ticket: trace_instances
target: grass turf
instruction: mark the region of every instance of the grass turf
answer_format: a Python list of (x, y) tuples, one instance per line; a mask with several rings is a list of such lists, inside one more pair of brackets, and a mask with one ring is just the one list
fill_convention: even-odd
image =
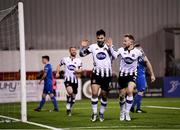
[[(109, 99), (107, 109), (105, 113), (105, 119), (103, 123), (98, 121), (93, 123), (90, 121), (91, 111), (91, 105), (89, 100), (85, 99), (76, 102), (73, 110), (72, 117), (67, 117), (66, 115), (65, 102), (59, 102), (59, 106), (60, 110), (59, 112), (50, 112), (48, 111), (54, 108), (51, 102), (46, 102), (45, 106), (41, 112), (34, 112), (33, 109), (37, 107), (40, 103), (28, 103), (28, 121), (30, 121), (58, 128), (63, 128), (72, 130), (79, 129), (99, 129), (97, 130), (104, 129), (144, 129), (180, 129), (180, 109), (176, 110), (171, 109), (149, 108), (145, 106), (157, 106), (172, 107), (176, 107), (180, 108), (180, 98), (143, 98), (143, 110), (147, 111), (147, 113), (143, 113), (139, 114), (135, 113), (131, 113), (132, 121), (130, 122), (119, 122), (119, 104), (117, 99)], [(0, 122), (0, 129), (43, 129), (43, 128), (19, 122), (5, 123)], [(20, 116), (19, 111), (19, 104), (1, 104), (0, 109), (1, 112), (3, 108), (4, 115), (12, 115), (17, 118)], [(7, 105), (7, 113), (4, 112), (4, 108), (5, 110)]]

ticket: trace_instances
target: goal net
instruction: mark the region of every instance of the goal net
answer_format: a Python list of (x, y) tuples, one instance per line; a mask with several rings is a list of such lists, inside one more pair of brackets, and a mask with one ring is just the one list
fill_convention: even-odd
[(5, 123), (15, 121), (18, 121), (14, 119), (16, 119), (26, 121), (27, 116), (26, 115), (26, 87), (25, 60), (25, 49), (24, 44), (25, 46), (24, 33), (23, 9), (23, 5), (21, 2), (9, 8), (4, 10), (0, 10), (0, 121), (1, 123)]

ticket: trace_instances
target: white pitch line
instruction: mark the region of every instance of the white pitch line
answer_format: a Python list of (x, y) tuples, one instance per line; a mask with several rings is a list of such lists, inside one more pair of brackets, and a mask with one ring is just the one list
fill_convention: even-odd
[(21, 120), (14, 118), (1, 115), (0, 116), (2, 118), (13, 120), (19, 122)]
[(179, 110), (180, 110), (180, 108), (178, 107), (169, 107), (157, 106), (141, 106), (144, 107), (149, 108), (153, 108), (166, 109)]
[(57, 128), (50, 126), (37, 123), (28, 121), (26, 122), (25, 123), (38, 126), (41, 127), (53, 130), (64, 130), (61, 128)]
[[(27, 121), (22, 123), (25, 123), (37, 126), (44, 128), (50, 129), (53, 130), (64, 130), (60, 128), (56, 128), (51, 126), (45, 125), (38, 123)], [(21, 120), (19, 119), (14, 118), (6, 116), (0, 115), (1, 118), (3, 118), (12, 120), (21, 122)]]
[(68, 128), (64, 128), (65, 130), (72, 129), (105, 129), (110, 128), (108, 129), (113, 128), (124, 128), (122, 127), (127, 128), (125, 127), (132, 128), (139, 128), (144, 127), (142, 128), (146, 127), (144, 128), (150, 128), (154, 126), (135, 126), (137, 125), (131, 126), (126, 125), (128, 126), (123, 125), (125, 126), (119, 125), (121, 126), (94, 126), (90, 127), (92, 126), (82, 127), (76, 127)]

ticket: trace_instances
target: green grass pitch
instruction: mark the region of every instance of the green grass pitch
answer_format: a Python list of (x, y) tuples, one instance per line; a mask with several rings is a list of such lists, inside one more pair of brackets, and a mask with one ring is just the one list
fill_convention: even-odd
[[(40, 104), (36, 102), (32, 103), (28, 103), (28, 121), (30, 121), (50, 126), (57, 128), (61, 128), (70, 130), (89, 129), (99, 129), (97, 130), (104, 129), (144, 129), (180, 129), (180, 98), (144, 98), (142, 103), (143, 109), (147, 111), (147, 113), (143, 113), (139, 114), (135, 113), (131, 113), (132, 121), (128, 122), (124, 121), (124, 122), (119, 121), (119, 108), (118, 99), (109, 99), (107, 108), (105, 114), (105, 118), (104, 122), (97, 121), (93, 123), (90, 121), (91, 111), (91, 107), (90, 100), (84, 99), (80, 101), (76, 101), (76, 103), (73, 110), (72, 117), (66, 117), (66, 111), (65, 106), (66, 102), (59, 102), (59, 106), (60, 110), (59, 112), (50, 112), (48, 111), (54, 108), (51, 102), (46, 102), (46, 103), (41, 112), (35, 112), (32, 110)], [(0, 122), (0, 129), (45, 129), (40, 127), (19, 122), (14, 122), (6, 123)], [(7, 105), (7, 114), (17, 118), (20, 116), (19, 110), (19, 104), (0, 104), (0, 110), (5, 111)], [(152, 106), (171, 107), (169, 108), (150, 108), (146, 106)], [(178, 109), (172, 109), (176, 107)]]

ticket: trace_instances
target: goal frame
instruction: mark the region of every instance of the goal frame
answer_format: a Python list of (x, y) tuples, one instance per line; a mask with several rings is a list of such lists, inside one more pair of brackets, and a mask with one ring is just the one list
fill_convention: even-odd
[(26, 74), (25, 57), (25, 38), (24, 21), (24, 11), (23, 4), (22, 2), (18, 2), (18, 15), (19, 25), (18, 23), (19, 27), (19, 38), (20, 54), (20, 75), (21, 91), (21, 121), (23, 122), (27, 122), (27, 109), (26, 92)]

